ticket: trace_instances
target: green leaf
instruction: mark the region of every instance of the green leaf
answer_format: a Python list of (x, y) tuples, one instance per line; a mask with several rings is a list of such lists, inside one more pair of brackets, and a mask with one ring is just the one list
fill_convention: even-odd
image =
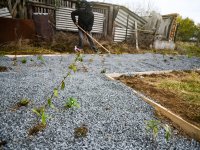
[(71, 76), (71, 73), (69, 72), (68, 71), (67, 76)]
[(158, 134), (158, 127), (156, 125), (153, 129), (153, 134), (155, 139), (156, 138)]
[(61, 86), (61, 90), (64, 90), (65, 88), (65, 83), (66, 82), (62, 81)]
[(170, 125), (169, 127), (166, 123), (164, 126), (165, 132), (165, 137), (166, 141), (170, 141), (169, 140), (171, 136), (171, 130)]
[(75, 107), (80, 108), (80, 104), (76, 101), (78, 100), (72, 97), (71, 97), (67, 99), (69, 100), (67, 101), (66, 102), (65, 107), (70, 108)]
[(58, 91), (56, 87), (53, 92), (54, 92), (54, 96), (57, 97), (58, 97)]
[(36, 58), (39, 60), (43, 62), (45, 61), (42, 55), (40, 55)]
[(48, 99), (48, 106), (54, 109), (55, 107), (53, 104), (51, 99)]
[(78, 108), (80, 108), (80, 104), (78, 102), (75, 104), (73, 105), (76, 106)]
[(41, 116), (41, 114), (35, 109), (33, 109), (31, 110), (39, 116)]
[(77, 71), (77, 67), (74, 63), (72, 64), (68, 67), (69, 69), (74, 71), (75, 73)]
[(21, 106), (27, 106), (29, 104), (30, 100), (24, 98), (22, 99), (21, 99), (19, 103), (20, 103)]
[(150, 120), (145, 123), (147, 123), (146, 128), (149, 133), (150, 130), (153, 135), (153, 136), (155, 140), (158, 134), (159, 126), (160, 122), (156, 120)]
[(46, 125), (46, 120), (48, 116), (44, 113), (46, 112), (42, 112), (41, 121), (43, 125)]
[(24, 58), (20, 61), (24, 64), (27, 62), (26, 58)]
[(82, 62), (83, 60), (83, 56), (79, 53), (77, 53), (75, 60), (75, 62), (79, 61)]

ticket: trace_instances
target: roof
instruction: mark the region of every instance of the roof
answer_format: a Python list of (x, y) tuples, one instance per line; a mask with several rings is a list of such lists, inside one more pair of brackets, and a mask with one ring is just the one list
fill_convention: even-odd
[(131, 15), (136, 19), (140, 21), (141, 22), (146, 23), (147, 21), (132, 11), (126, 7), (121, 5), (114, 4), (101, 2), (95, 2), (94, 1), (90, 2), (94, 5), (94, 4), (97, 5), (108, 7), (111, 6), (119, 7), (117, 8), (122, 9)]

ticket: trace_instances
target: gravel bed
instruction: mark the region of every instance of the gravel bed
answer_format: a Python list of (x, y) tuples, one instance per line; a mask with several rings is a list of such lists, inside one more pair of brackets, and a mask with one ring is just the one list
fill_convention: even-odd
[[(36, 115), (32, 113), (32, 109), (43, 105), (50, 94), (67, 73), (69, 64), (73, 62), (75, 55), (49, 56), (44, 56), (44, 62), (37, 59), (37, 56), (26, 56), (27, 63), (21, 63), (22, 57), (17, 57), (17, 65), (13, 65), (13, 58), (2, 56), (0, 58), (0, 66), (4, 66), (8, 67), (9, 72), (0, 72), (0, 141), (5, 141), (8, 143), (0, 148), (7, 150), (38, 149), (43, 150), (47, 149), (56, 150), (62, 149), (73, 150), (105, 150), (109, 149), (116, 150), (150, 150), (159, 149), (200, 150), (200, 143), (194, 140), (182, 135), (175, 129), (173, 129), (173, 137), (166, 143), (164, 136), (164, 131), (161, 127), (158, 134), (157, 140), (153, 141), (150, 134), (146, 132), (146, 126), (145, 121), (150, 120), (157, 119), (154, 113), (154, 109), (133, 93), (131, 89), (118, 81), (112, 81), (108, 79), (101, 73), (103, 69), (108, 73), (119, 73), (145, 71), (170, 70), (184, 70), (200, 68), (200, 59), (196, 58), (189, 58), (185, 56), (176, 56), (153, 54), (144, 54), (138, 55), (124, 54), (122, 55), (105, 55), (101, 56), (95, 55), (84, 55), (83, 59), (83, 63), (78, 63), (79, 71), (65, 80), (66, 86), (64, 90), (59, 92), (59, 97), (52, 100), (57, 109), (47, 108), (46, 112), (52, 117), (47, 121), (47, 126), (44, 131), (40, 132), (34, 136), (29, 136), (28, 132), (31, 127), (38, 123)], [(81, 138), (74, 138), (74, 129), (84, 124), (88, 129), (87, 137)], [(65, 102), (68, 97), (73, 97), (77, 99), (81, 106), (80, 108), (66, 109), (64, 107)], [(23, 98), (27, 98), (31, 100), (31, 104), (14, 111), (12, 109), (15, 104)]]

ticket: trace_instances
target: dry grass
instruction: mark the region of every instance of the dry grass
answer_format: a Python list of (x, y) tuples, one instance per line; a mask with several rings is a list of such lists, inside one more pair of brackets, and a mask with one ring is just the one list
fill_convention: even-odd
[(192, 103), (194, 103), (200, 105), (200, 72), (198, 72), (192, 71), (191, 73), (183, 72), (182, 74), (175, 78), (171, 77), (162, 79), (163, 78), (158, 78), (160, 79), (156, 82), (153, 83), (157, 86), (157, 87), (162, 89), (172, 91), (170, 92), (175, 92), (186, 101)]
[[(74, 53), (74, 46), (78, 44), (78, 33), (61, 32), (60, 30), (60, 32), (56, 32), (52, 41), (48, 41), (46, 42), (37, 40), (24, 40), (20, 39), (17, 41), (1, 44), (0, 45), (0, 55), (13, 54), (11, 55), (26, 54), (45, 54), (66, 53)], [(174, 55), (186, 55), (189, 57), (195, 56), (200, 57), (200, 48), (195, 45), (191, 43), (182, 43), (178, 42), (176, 50), (159, 50), (149, 49), (145, 50), (145, 49), (136, 50), (136, 49), (133, 43), (124, 42), (118, 43), (113, 43), (111, 39), (105, 38), (96, 38), (97, 42), (98, 41), (113, 54), (120, 54), (127, 53), (134, 54), (153, 53), (165, 55), (167, 54)], [(86, 38), (84, 40), (84, 53), (90, 54), (94, 53), (90, 48)], [(102, 48), (97, 43), (96, 46), (100, 49), (102, 53), (108, 53)], [(141, 48), (142, 46), (140, 43), (139, 47)]]

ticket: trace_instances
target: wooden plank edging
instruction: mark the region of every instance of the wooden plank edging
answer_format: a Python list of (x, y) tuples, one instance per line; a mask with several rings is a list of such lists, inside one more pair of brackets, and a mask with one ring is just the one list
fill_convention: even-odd
[[(159, 112), (163, 115), (170, 119), (170, 120), (176, 124), (191, 137), (199, 141), (200, 141), (200, 128), (188, 122), (181, 117), (177, 115), (168, 109), (159, 104), (140, 93), (133, 89), (132, 89), (135, 94), (140, 97), (146, 102), (155, 108), (155, 110)], [(156, 71), (142, 72), (124, 73), (119, 73), (105, 74), (107, 78), (109, 78), (111, 80), (115, 80), (114, 78), (118, 77), (122, 75), (137, 75), (148, 74), (157, 73), (155, 74), (163, 73), (167, 73), (172, 72), (172, 70), (168, 70), (166, 71)], [(200, 70), (200, 69), (198, 69), (196, 70)]]

